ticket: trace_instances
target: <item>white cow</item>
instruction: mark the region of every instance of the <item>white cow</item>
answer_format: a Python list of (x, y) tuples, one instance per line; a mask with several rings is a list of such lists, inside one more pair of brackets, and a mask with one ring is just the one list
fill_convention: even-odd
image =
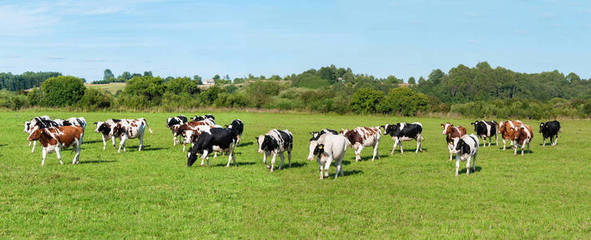
[[(458, 176), (459, 166), (461, 160), (467, 160), (466, 167), (466, 175), (469, 175), (471, 167), (475, 172), (475, 167), (476, 157), (478, 153), (479, 143), (478, 138), (473, 134), (465, 135), (460, 138), (454, 138), (454, 148), (456, 155), (456, 170), (455, 175)], [(473, 161), (472, 167), (470, 164), (473, 157)]]
[(347, 146), (349, 143), (345, 137), (341, 135), (323, 134), (316, 140), (312, 139), (310, 142), (308, 160), (311, 161), (316, 157), (319, 166), (320, 174), (320, 179), (322, 179), (329, 176), (329, 168), (333, 160), (335, 160), (336, 169), (335, 178), (336, 179), (340, 173), (342, 177), (344, 175), (342, 167), (342, 162), (346, 152)]

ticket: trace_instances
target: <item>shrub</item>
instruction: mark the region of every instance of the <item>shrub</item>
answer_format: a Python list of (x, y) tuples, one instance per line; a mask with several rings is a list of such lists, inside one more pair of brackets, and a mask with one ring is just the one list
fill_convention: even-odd
[(84, 95), (81, 99), (78, 105), (80, 107), (84, 109), (91, 110), (103, 109), (108, 108), (111, 106), (112, 101), (112, 97), (104, 92), (101, 92), (103, 91), (96, 89), (90, 88), (86, 90)]
[(45, 106), (68, 106), (75, 105), (81, 99), (85, 92), (86, 88), (82, 79), (70, 76), (59, 76), (50, 78), (41, 84), (42, 95), (42, 99), (41, 104)]
[(354, 93), (351, 99), (350, 104), (352, 110), (357, 113), (373, 113), (377, 112), (377, 107), (383, 99), (384, 92), (368, 88), (361, 88)]

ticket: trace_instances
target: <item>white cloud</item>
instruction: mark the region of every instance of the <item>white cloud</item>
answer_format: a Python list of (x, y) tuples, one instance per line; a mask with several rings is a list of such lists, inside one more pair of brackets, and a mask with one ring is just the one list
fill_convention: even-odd
[(44, 6), (38, 6), (33, 8), (10, 5), (0, 5), (0, 36), (19, 36), (36, 35), (50, 30), (53, 25), (58, 24), (61, 18), (45, 14), (48, 12), (48, 8)]

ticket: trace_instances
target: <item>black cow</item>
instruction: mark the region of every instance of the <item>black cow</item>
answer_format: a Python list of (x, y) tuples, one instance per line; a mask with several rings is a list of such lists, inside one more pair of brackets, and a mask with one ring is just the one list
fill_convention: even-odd
[(402, 123), (391, 124), (387, 124), (380, 127), (385, 129), (384, 135), (390, 135), (394, 141), (394, 144), (391, 153), (393, 155), (397, 145), (400, 144), (400, 149), (401, 155), (403, 152), (402, 141), (409, 141), (413, 139), (417, 141), (417, 145), (415, 153), (418, 153), (418, 151), (422, 151), (422, 147), (421, 143), (424, 139), (422, 136), (422, 124), (418, 122), (410, 123), (406, 123), (402, 122)]
[(324, 134), (338, 135), (338, 132), (336, 130), (330, 129), (324, 128), (326, 129), (322, 129), (318, 132), (312, 132), (312, 138), (309, 140), (312, 141), (317, 140)]
[(551, 143), (551, 147), (557, 144), (558, 132), (559, 134), (560, 128), (560, 124), (558, 121), (554, 120), (555, 121), (551, 121), (544, 123), (540, 123), (540, 131), (538, 132), (542, 133), (543, 137), (543, 146), (545, 146), (546, 142), (546, 138), (550, 138)]
[(483, 146), (486, 147), (486, 141), (487, 137), (489, 142), (488, 146), (491, 146), (492, 142), (492, 138), (495, 137), (495, 145), (498, 145), (497, 126), (497, 122), (495, 121), (489, 121), (479, 120), (481, 121), (476, 121), (471, 123), (471, 125), (474, 125), (474, 130), (477, 136), (483, 140)]
[(231, 128), (235, 130), (237, 133), (237, 141), (236, 145), (238, 145), (240, 143), (241, 137), (242, 134), (244, 129), (244, 125), (242, 121), (240, 119), (236, 119), (232, 121), (230, 125), (226, 126), (227, 128)]
[(189, 151), (187, 157), (187, 166), (189, 167), (193, 165), (197, 158), (197, 153), (201, 154), (201, 166), (204, 166), (204, 160), (207, 159), (207, 164), (209, 167), (209, 160), (208, 155), (212, 152), (229, 152), (228, 161), (226, 167), (229, 167), (231, 161), (233, 160), (235, 165), (238, 166), (234, 154), (234, 149), (236, 144), (237, 138), (237, 131), (231, 128), (212, 128), (207, 130), (202, 131), (193, 146)]

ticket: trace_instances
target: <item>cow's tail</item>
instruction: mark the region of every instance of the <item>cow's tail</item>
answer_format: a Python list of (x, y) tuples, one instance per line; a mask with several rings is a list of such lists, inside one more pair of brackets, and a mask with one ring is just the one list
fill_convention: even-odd
[(151, 134), (153, 134), (153, 132), (149, 126), (146, 119), (144, 118), (142, 118), (143, 121)]

